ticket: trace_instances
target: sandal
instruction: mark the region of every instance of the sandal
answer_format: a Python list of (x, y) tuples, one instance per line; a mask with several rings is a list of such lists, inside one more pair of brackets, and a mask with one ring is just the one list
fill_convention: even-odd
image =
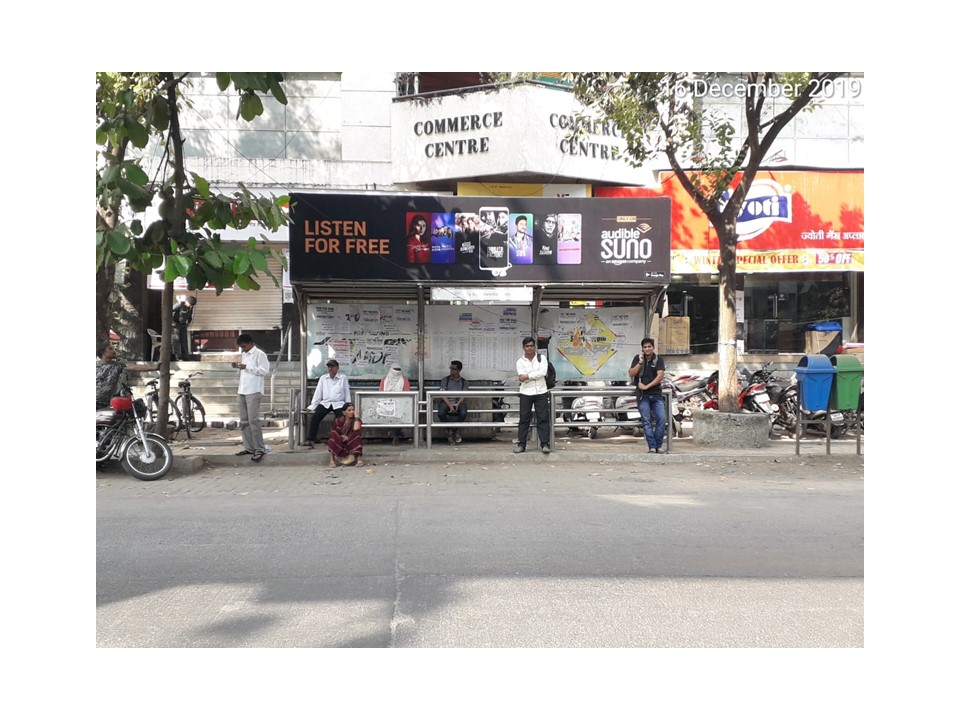
[(260, 462), (265, 455), (263, 451), (258, 450), (252, 454), (251, 460), (254, 462)]
[(244, 449), (234, 454), (237, 456), (252, 455), (254, 451), (250, 451), (248, 450)]
[(365, 464), (362, 460), (358, 458), (356, 462), (355, 467), (363, 467)]
[(315, 445), (314, 441), (312, 441), (306, 440), (308, 441), (304, 441), (301, 445), (308, 448), (312, 449)]

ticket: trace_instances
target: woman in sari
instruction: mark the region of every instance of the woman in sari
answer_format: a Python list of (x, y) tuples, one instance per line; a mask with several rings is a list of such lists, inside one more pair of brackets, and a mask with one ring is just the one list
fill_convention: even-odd
[(350, 465), (363, 466), (362, 453), (362, 422), (356, 415), (355, 405), (348, 403), (342, 407), (343, 416), (336, 418), (330, 433), (327, 444), (330, 455), (329, 467), (333, 468), (342, 465)]

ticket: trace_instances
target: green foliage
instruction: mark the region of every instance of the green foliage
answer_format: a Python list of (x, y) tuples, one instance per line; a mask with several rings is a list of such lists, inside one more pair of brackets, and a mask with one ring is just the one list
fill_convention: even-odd
[[(170, 73), (129, 73), (97, 72), (97, 118), (96, 141), (99, 149), (96, 182), (97, 207), (96, 260), (98, 270), (125, 259), (132, 268), (148, 273), (162, 266), (164, 280), (186, 278), (190, 290), (212, 285), (219, 292), (234, 285), (244, 289), (260, 289), (255, 275), (267, 274), (277, 286), (280, 282), (268, 269), (267, 259), (274, 256), (286, 268), (285, 258), (251, 236), (245, 246), (221, 242), (219, 231), (228, 228), (242, 230), (253, 224), (275, 231), (288, 222), (288, 197), (257, 197), (242, 185), (238, 191), (228, 195), (212, 191), (208, 180), (175, 165), (175, 144), (182, 141), (172, 135), (182, 83), (187, 79)], [(250, 121), (265, 111), (259, 95), (268, 93), (283, 105), (287, 102), (280, 73), (216, 73), (218, 87), (225, 91), (232, 85), (241, 98), (238, 116)], [(166, 177), (151, 179), (131, 148), (144, 149), (155, 136), (165, 150), (162, 169)], [(121, 220), (124, 213), (140, 214), (157, 201), (158, 219), (144, 229), (139, 219)]]
[[(815, 92), (841, 73), (747, 73), (740, 76), (711, 73), (671, 73), (596, 72), (567, 74), (577, 96), (588, 108), (588, 112), (615, 121), (626, 142), (625, 155), (634, 166), (640, 166), (664, 155), (698, 205), (715, 221), (722, 210), (721, 196), (732, 187), (738, 172), (756, 170), (779, 131), (800, 111), (816, 105)], [(734, 95), (721, 95), (727, 102), (704, 102), (704, 89), (723, 85)], [(771, 98), (787, 99), (788, 103), (774, 108)], [(738, 138), (734, 122), (744, 122), (744, 129)], [(740, 209), (731, 207), (732, 214)]]

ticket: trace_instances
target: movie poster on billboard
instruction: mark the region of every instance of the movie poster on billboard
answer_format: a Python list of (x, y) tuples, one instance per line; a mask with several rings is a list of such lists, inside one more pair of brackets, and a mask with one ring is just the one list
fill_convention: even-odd
[(502, 280), (510, 282), (630, 282), (665, 284), (670, 268), (670, 198), (503, 198), (440, 196), (291, 195), (290, 274), (292, 282), (323, 280), (389, 280), (439, 283)]

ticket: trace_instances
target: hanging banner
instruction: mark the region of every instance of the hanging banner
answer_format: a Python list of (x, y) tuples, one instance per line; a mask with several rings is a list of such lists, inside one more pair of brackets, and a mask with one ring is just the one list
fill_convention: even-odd
[[(864, 271), (864, 176), (862, 171), (779, 171), (763, 170), (758, 172), (738, 217), (737, 263), (739, 272), (830, 271)], [(633, 197), (640, 198), (669, 197), (672, 201), (671, 271), (675, 274), (696, 273), (715, 273), (719, 256), (719, 244), (715, 230), (673, 173), (662, 173), (660, 188), (597, 187), (594, 194), (599, 197)]]
[(458, 282), (500, 280), (522, 282), (630, 282), (666, 284), (670, 261), (670, 200), (666, 198), (623, 199), (344, 195), (292, 194), (290, 216), (290, 277), (292, 282), (334, 279)]

